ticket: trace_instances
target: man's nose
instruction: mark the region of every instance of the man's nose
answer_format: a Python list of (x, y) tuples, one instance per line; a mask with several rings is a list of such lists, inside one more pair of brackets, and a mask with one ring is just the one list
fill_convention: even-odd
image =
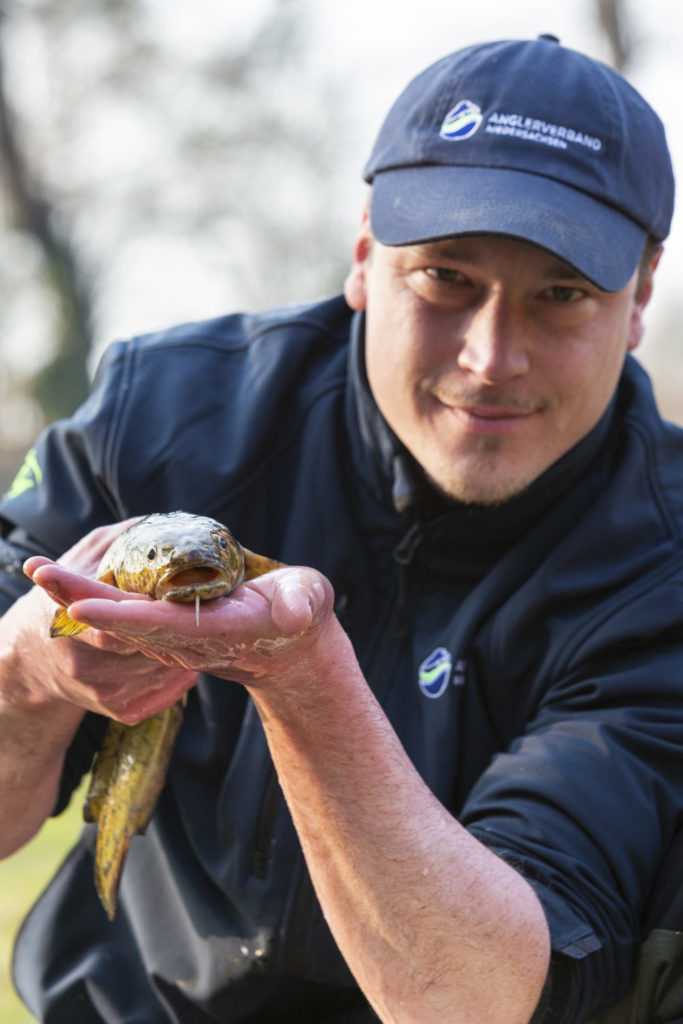
[(527, 373), (529, 369), (528, 339), (525, 335), (522, 319), (500, 296), (490, 296), (473, 313), (464, 333), (458, 357), (458, 366), (488, 384), (500, 384)]

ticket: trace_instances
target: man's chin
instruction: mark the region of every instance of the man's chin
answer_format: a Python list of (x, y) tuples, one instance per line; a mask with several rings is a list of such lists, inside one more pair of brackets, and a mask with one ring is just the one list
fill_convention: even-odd
[(434, 486), (444, 496), (461, 504), (474, 507), (493, 507), (503, 505), (522, 494), (533, 482), (538, 477), (504, 476), (493, 470), (489, 473), (473, 473), (457, 476), (442, 474), (438, 477), (428, 476)]

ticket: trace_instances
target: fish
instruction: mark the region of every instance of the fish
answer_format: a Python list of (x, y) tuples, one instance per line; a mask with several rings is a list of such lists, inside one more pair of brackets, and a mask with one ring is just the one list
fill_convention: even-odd
[[(281, 562), (257, 554), (243, 547), (223, 524), (209, 517), (178, 511), (150, 514), (120, 533), (104, 554), (97, 570), (97, 579), (127, 592), (145, 594), (155, 599), (195, 604), (198, 624), (200, 602), (227, 596), (243, 582), (284, 566)], [(102, 744), (95, 757), (83, 810), (84, 821), (96, 825), (94, 877), (95, 890), (110, 921), (115, 917), (122, 874), (133, 835), (144, 833), (163, 789), (174, 745), (182, 723), (186, 697), (170, 707), (132, 726), (110, 719)], [(51, 620), (50, 637), (77, 636), (90, 627), (71, 618), (63, 607), (58, 609)]]

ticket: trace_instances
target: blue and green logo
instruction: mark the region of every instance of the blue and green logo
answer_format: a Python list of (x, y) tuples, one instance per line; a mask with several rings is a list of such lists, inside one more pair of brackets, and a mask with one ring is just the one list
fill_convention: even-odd
[(418, 671), (418, 682), (420, 689), (424, 695), (432, 699), (440, 697), (445, 691), (451, 678), (453, 663), (449, 651), (443, 647), (437, 647), (420, 665)]
[(41, 484), (43, 476), (42, 470), (38, 462), (35, 449), (31, 448), (27, 453), (23, 463), (12, 483), (6, 495), (6, 499), (11, 499), (16, 498), (31, 488)]
[(469, 138), (475, 134), (483, 119), (480, 106), (468, 100), (460, 100), (457, 105), (450, 110), (444, 119), (440, 131), (440, 137), (450, 141), (460, 141)]

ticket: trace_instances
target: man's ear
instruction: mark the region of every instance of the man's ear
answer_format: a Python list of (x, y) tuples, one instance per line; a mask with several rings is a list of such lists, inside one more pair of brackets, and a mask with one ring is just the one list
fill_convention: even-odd
[(359, 231), (354, 246), (351, 267), (344, 284), (344, 295), (349, 306), (353, 309), (359, 311), (366, 309), (367, 303), (367, 272), (373, 244), (373, 238), (370, 226), (369, 214), (367, 206), (364, 210)]
[(664, 248), (660, 246), (656, 251), (647, 268), (639, 270), (639, 275), (630, 319), (628, 343), (628, 351), (632, 351), (639, 345), (644, 332), (643, 313), (652, 295), (654, 284), (654, 275)]

